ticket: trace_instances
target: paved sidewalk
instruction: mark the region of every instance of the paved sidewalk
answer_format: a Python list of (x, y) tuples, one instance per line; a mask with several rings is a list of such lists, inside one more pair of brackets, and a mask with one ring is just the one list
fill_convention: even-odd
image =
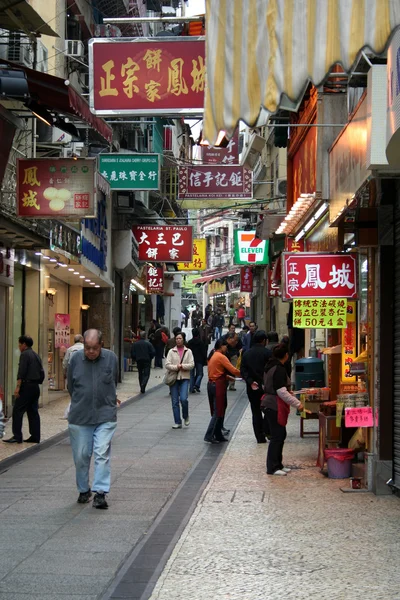
[(321, 475), (315, 465), (318, 440), (317, 435), (300, 440), (298, 418), (292, 413), (284, 453), (286, 465), (295, 467), (287, 477), (272, 477), (265, 474), (266, 445), (254, 445), (250, 412), (248, 408), (237, 430), (155, 587), (150, 600), (283, 600), (396, 600), (400, 599), (399, 539), (400, 499), (391, 496), (377, 497), (369, 493), (343, 493), (339, 488), (350, 485), (348, 480), (330, 480)]

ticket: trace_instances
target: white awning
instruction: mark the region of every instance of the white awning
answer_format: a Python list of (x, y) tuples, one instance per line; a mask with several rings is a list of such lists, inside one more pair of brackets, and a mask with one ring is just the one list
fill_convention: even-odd
[(211, 143), (215, 143), (219, 130), (232, 135), (240, 119), (253, 127), (262, 109), (275, 113), (285, 96), (295, 103), (301, 96), (309, 80), (319, 86), (336, 62), (341, 63), (346, 71), (350, 70), (361, 50), (367, 46), (376, 53), (383, 52), (391, 33), (400, 23), (400, 0), (206, 0), (206, 52), (207, 82), (204, 121), (204, 137)]

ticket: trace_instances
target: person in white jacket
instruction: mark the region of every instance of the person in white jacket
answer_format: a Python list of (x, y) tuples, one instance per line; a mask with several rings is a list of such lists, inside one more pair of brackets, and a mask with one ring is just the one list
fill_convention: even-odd
[[(177, 377), (175, 382), (171, 387), (171, 397), (174, 422), (173, 429), (182, 429), (182, 418), (183, 418), (186, 427), (190, 425), (189, 417), (188, 394), (190, 378), (190, 373), (194, 366), (194, 358), (191, 350), (184, 345), (184, 338), (182, 334), (177, 334), (175, 338), (176, 344), (168, 353), (165, 366), (168, 371), (177, 373)], [(180, 404), (182, 407), (182, 417), (181, 414)]]

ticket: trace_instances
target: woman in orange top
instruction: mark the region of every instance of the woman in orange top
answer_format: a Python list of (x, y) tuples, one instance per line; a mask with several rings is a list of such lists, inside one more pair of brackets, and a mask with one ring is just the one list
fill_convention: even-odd
[(215, 345), (215, 351), (209, 360), (208, 365), (208, 380), (207, 389), (212, 415), (207, 431), (204, 438), (205, 442), (214, 444), (222, 442), (228, 441), (223, 435), (222, 430), (226, 406), (227, 376), (228, 372), (231, 376), (240, 377), (240, 371), (234, 367), (226, 356), (227, 348), (227, 341), (222, 339), (218, 339)]

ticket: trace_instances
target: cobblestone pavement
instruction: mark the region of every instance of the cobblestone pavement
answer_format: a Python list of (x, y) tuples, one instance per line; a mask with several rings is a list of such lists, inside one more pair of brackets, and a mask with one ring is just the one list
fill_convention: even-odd
[(326, 479), (315, 466), (318, 440), (316, 436), (300, 439), (298, 418), (292, 413), (289, 424), (289, 434), (284, 451), (285, 464), (295, 469), (286, 477), (272, 477), (265, 474), (266, 445), (254, 445), (250, 413), (247, 409), (242, 421), (197, 506), (154, 589), (151, 600), (266, 600), (292, 599), (297, 600), (396, 600), (400, 599), (399, 539), (400, 500), (392, 496), (377, 497), (369, 493), (343, 493), (340, 488), (348, 485), (348, 480)]

